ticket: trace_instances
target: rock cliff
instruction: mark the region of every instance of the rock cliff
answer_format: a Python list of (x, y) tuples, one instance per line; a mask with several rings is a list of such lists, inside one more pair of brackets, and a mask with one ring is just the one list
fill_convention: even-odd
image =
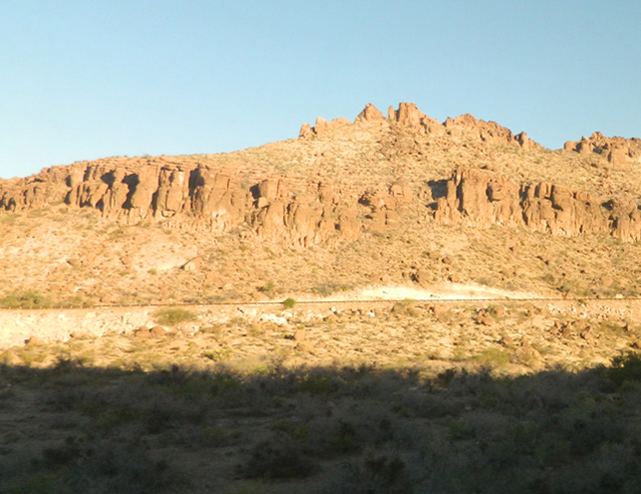
[[(160, 222), (170, 227), (218, 233), (234, 231), (244, 238), (281, 241), (291, 245), (306, 246), (358, 239), (363, 231), (381, 232), (401, 226), (403, 218), (412, 210), (414, 217), (421, 217), (420, 203), (430, 196), (432, 216), (440, 223), (464, 222), (478, 227), (496, 224), (566, 235), (585, 233), (609, 233), (625, 240), (641, 241), (641, 219), (639, 209), (632, 200), (618, 198), (596, 198), (585, 192), (548, 182), (522, 183), (470, 166), (470, 157), (488, 157), (508, 149), (512, 155), (533, 156), (543, 148), (524, 133), (515, 134), (494, 122), (485, 122), (467, 114), (440, 123), (420, 111), (414, 103), (400, 103), (397, 109), (390, 107), (386, 116), (370, 103), (352, 122), (341, 117), (328, 121), (319, 116), (313, 128), (308, 123), (302, 126), (295, 150), (303, 156), (288, 162), (297, 164), (305, 160), (321, 165), (343, 166), (327, 144), (337, 137), (348, 143), (344, 148), (381, 169), (360, 168), (378, 174), (376, 187), (344, 181), (353, 171), (336, 178), (331, 172), (322, 177), (310, 166), (305, 173), (288, 173), (285, 165), (268, 172), (252, 171), (252, 162), (242, 170), (225, 161), (211, 162), (198, 157), (112, 158), (49, 168), (34, 176), (0, 182), (0, 211), (26, 211), (58, 204), (98, 210), (105, 219), (132, 225), (145, 221)], [(589, 155), (597, 152), (612, 168), (624, 170), (641, 157), (641, 139), (607, 138), (598, 132), (578, 142), (567, 142), (564, 150)], [(460, 163), (449, 180), (433, 180), (431, 192), (426, 192), (424, 181), (404, 172), (409, 163), (429, 163), (435, 149), (455, 164), (462, 149), (471, 149), (466, 162)], [(359, 140), (349, 140), (357, 134), (377, 136), (368, 156), (358, 149)]]
[(564, 145), (565, 151), (573, 151), (586, 156), (594, 153), (606, 157), (610, 167), (620, 170), (628, 170), (632, 162), (637, 162), (641, 161), (641, 139), (636, 138), (628, 139), (617, 137), (608, 138), (599, 132), (594, 132), (590, 138), (583, 137), (579, 142), (571, 141), (567, 141)]
[(145, 221), (164, 222), (167, 226), (222, 233), (240, 229), (242, 235), (285, 242), (294, 245), (305, 246), (343, 240), (350, 241), (357, 239), (364, 228), (383, 231), (397, 220), (414, 196), (406, 182), (398, 181), (374, 190), (356, 191), (352, 188), (325, 181), (290, 179), (274, 176), (252, 178), (195, 162), (171, 163), (159, 158), (146, 160), (121, 158), (50, 168), (32, 177), (0, 183), (0, 209), (6, 211), (27, 211), (61, 203), (77, 208), (90, 208), (99, 210), (104, 218), (132, 225)]
[(584, 192), (574, 191), (567, 187), (543, 182), (518, 184), (509, 179), (495, 176), (485, 171), (473, 169), (456, 169), (450, 179), (439, 185), (434, 204), (434, 218), (443, 224), (464, 222), (474, 226), (487, 227), (493, 225), (521, 226), (537, 231), (549, 232), (553, 234), (571, 236), (583, 233), (608, 233), (627, 241), (641, 241), (641, 215), (636, 204), (610, 200), (603, 202)]

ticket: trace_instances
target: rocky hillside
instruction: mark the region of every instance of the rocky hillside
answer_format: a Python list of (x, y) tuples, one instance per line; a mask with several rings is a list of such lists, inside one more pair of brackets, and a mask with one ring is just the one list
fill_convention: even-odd
[(466, 115), (440, 123), (406, 102), (389, 109), (387, 117), (370, 104), (352, 122), (342, 118), (302, 125), (299, 138), (228, 154), (138, 158), (118, 157), (49, 168), (28, 178), (0, 181), (0, 274), (13, 281), (4, 294), (37, 289), (56, 300), (92, 303), (206, 301), (272, 297), (282, 293), (322, 294), (374, 283), (431, 283), (458, 281), (545, 292), (571, 292), (581, 296), (637, 292), (634, 260), (641, 237), (641, 139), (607, 138), (598, 132), (555, 151), (545, 149), (525, 135)]

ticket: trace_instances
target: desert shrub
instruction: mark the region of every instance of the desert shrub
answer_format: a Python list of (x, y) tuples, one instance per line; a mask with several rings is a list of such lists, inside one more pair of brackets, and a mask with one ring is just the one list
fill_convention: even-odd
[(330, 452), (338, 454), (348, 454), (358, 452), (362, 447), (363, 438), (361, 436), (357, 428), (353, 423), (342, 420), (339, 419), (333, 432), (328, 437), (328, 444)]
[(52, 475), (45, 475), (41, 474), (33, 477), (12, 487), (8, 491), (9, 494), (64, 494), (68, 492), (61, 484), (59, 480)]
[(412, 494), (414, 490), (412, 483), (407, 473), (406, 463), (396, 455), (379, 454), (375, 456), (370, 455), (361, 461), (357, 461), (347, 464), (343, 468), (343, 476), (331, 488), (334, 493), (347, 494)]
[(623, 325), (615, 321), (605, 319), (600, 322), (597, 327), (600, 332), (606, 334), (606, 335), (623, 336), (625, 333)]
[(95, 304), (92, 301), (80, 296), (76, 296), (65, 302), (61, 303), (67, 306), (77, 308), (91, 307)]
[[(139, 493), (172, 491), (176, 488), (185, 486), (186, 482), (165, 460), (154, 458), (145, 449), (145, 445), (132, 440), (126, 444), (104, 441), (98, 441), (85, 444), (66, 444), (59, 448), (48, 448), (44, 461), (47, 468), (59, 474), (66, 484), (73, 488), (80, 489), (88, 483), (103, 486), (98, 492), (118, 492)], [(51, 457), (64, 462), (51, 464)], [(79, 457), (84, 461), (76, 461)]]
[(175, 326), (182, 323), (198, 319), (198, 315), (192, 311), (181, 308), (169, 308), (165, 308), (155, 311), (153, 315), (154, 321), (161, 325), (170, 326)]
[(474, 356), (474, 360), (480, 363), (485, 366), (492, 368), (498, 368), (502, 367), (506, 365), (510, 362), (510, 353), (506, 350), (494, 348), (491, 348), (484, 351), (475, 357)]
[(312, 292), (322, 297), (327, 297), (335, 293), (342, 291), (346, 291), (352, 289), (353, 285), (348, 284), (328, 283), (322, 283), (312, 288)]
[(276, 287), (275, 283), (271, 280), (264, 285), (257, 289), (261, 292), (264, 293), (271, 298), (274, 294)]
[(242, 440), (242, 433), (237, 430), (230, 430), (227, 428), (213, 426), (209, 426), (198, 430), (199, 432), (194, 440), (208, 447), (225, 447), (237, 444)]
[(258, 444), (252, 450), (250, 456), (245, 465), (241, 467), (240, 474), (246, 478), (281, 479), (306, 478), (312, 475), (318, 470), (318, 466), (308, 457), (304, 453), (302, 448), (295, 440), (283, 435), (278, 435)]
[(338, 291), (339, 287), (332, 284), (327, 283), (323, 284), (320, 284), (312, 288), (312, 292), (322, 297), (327, 297)]
[(296, 304), (296, 300), (292, 298), (286, 298), (282, 303), (282, 304), (285, 309), (289, 309), (293, 308)]
[(306, 392), (315, 395), (323, 395), (334, 394), (338, 392), (341, 384), (339, 379), (335, 376), (333, 376), (328, 373), (311, 372), (309, 373), (302, 373), (298, 376), (296, 390), (302, 392)]
[(606, 374), (616, 385), (621, 386), (626, 381), (641, 381), (641, 354), (633, 352), (626, 353), (628, 354), (613, 357), (611, 366), (605, 370)]
[(36, 290), (30, 290), (22, 292), (18, 291), (9, 292), (0, 302), (0, 306), (7, 308), (46, 308), (52, 305), (51, 299), (47, 296), (42, 294)]

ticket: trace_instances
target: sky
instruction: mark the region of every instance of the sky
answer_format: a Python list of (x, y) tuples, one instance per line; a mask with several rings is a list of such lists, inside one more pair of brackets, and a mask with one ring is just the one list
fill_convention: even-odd
[(314, 123), (316, 117), (354, 119), (368, 102), (383, 110), (402, 102), (415, 102), (421, 111), (440, 121), (469, 112), (480, 119), (495, 121), (517, 133), (525, 130), (531, 138), (553, 150), (598, 130), (608, 136), (641, 137), (641, 2), (637, 0), (366, 0), (327, 0), (316, 2), (281, 0), (0, 0), (0, 178), (25, 177), (45, 167), (114, 156), (169, 155), (229, 152), (296, 137), (303, 122)]

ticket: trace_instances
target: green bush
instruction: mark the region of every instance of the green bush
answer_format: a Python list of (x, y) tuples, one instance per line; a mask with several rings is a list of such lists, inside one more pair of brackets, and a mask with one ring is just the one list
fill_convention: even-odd
[(285, 309), (289, 309), (293, 308), (296, 304), (296, 300), (292, 298), (286, 298), (282, 303), (282, 304)]
[(29, 479), (23, 483), (10, 488), (8, 492), (11, 494), (63, 494), (68, 492), (55, 477), (54, 475), (49, 475), (41, 474)]
[(275, 283), (271, 280), (264, 285), (258, 288), (259, 291), (265, 294), (271, 299), (274, 295), (276, 291), (276, 287)]
[(27, 290), (29, 291), (22, 292), (16, 291), (8, 293), (0, 302), (0, 306), (7, 308), (44, 308), (51, 307), (52, 303), (51, 299), (48, 297), (35, 290)]
[(606, 374), (616, 385), (620, 386), (626, 381), (641, 381), (641, 354), (633, 352), (630, 352), (624, 355), (617, 356), (612, 359), (612, 364), (610, 368), (606, 369)]
[(154, 321), (161, 325), (170, 326), (175, 326), (182, 323), (195, 320), (197, 319), (198, 315), (192, 311), (180, 308), (166, 308), (155, 311), (153, 315)]
[(240, 475), (246, 478), (285, 479), (306, 478), (314, 474), (318, 469), (318, 465), (304, 453), (302, 447), (295, 441), (283, 435), (279, 435), (260, 443), (254, 447), (246, 464), (240, 468)]

